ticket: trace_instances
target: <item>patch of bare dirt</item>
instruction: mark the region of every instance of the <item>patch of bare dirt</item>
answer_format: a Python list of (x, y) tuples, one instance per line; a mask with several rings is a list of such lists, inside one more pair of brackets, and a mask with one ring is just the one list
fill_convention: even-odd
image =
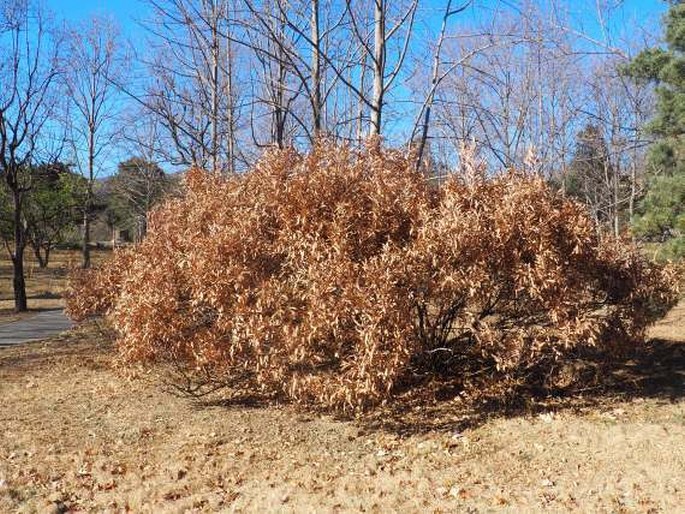
[(635, 386), (597, 398), (592, 396), (532, 403), (526, 412), (506, 416), (464, 409), (457, 400), (405, 406), (402, 411), (388, 409), (355, 421), (343, 421), (248, 397), (222, 402), (193, 402), (168, 394), (144, 378), (126, 379), (111, 368), (113, 349), (93, 324), (56, 339), (0, 350), (0, 512), (490, 512), (570, 511), (583, 512), (677, 512), (685, 503), (685, 386), (685, 350), (681, 303), (674, 324), (656, 328), (657, 339), (642, 361), (630, 361), (616, 374)]
[[(40, 310), (60, 308), (64, 306), (62, 295), (67, 285), (67, 277), (70, 270), (80, 266), (80, 252), (72, 250), (53, 250), (49, 264), (47, 268), (40, 268), (31, 252), (25, 254), (26, 289), (29, 308), (33, 310)], [(14, 300), (13, 302), (12, 265), (6, 254), (0, 254), (0, 323), (15, 321), (22, 318), (13, 315)], [(112, 254), (111, 250), (92, 249), (92, 260), (95, 265), (109, 258)]]

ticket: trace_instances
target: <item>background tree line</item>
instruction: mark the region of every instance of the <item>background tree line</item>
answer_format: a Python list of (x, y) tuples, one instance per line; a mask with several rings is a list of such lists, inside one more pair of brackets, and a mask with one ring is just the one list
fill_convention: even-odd
[[(320, 138), (362, 146), (369, 137), (383, 137), (388, 144), (407, 149), (432, 181), (458, 167), (460, 149), (474, 142), (483, 159), (501, 167), (532, 167), (563, 193), (582, 200), (606, 233), (621, 234), (633, 225), (635, 234), (656, 241), (667, 241), (674, 256), (682, 249), (682, 158), (677, 146), (684, 125), (677, 120), (682, 92), (683, 6), (675, 1), (666, 16), (663, 42), (656, 28), (621, 18), (621, 3), (520, 2), (380, 0), (143, 0), (147, 8), (135, 41), (127, 41), (114, 21), (104, 16), (73, 24), (54, 19), (39, 3), (28, 0), (4, 0), (0, 14), (0, 169), (2, 176), (2, 232), (13, 266), (16, 309), (26, 309), (23, 265), (25, 248), (50, 248), (67, 233), (80, 237), (84, 267), (90, 266), (91, 223), (98, 216), (131, 229), (138, 239), (144, 235), (147, 212), (171, 187), (163, 169), (179, 172), (195, 165), (217, 173), (236, 173), (248, 169), (266, 147), (307, 147)], [(35, 229), (53, 204), (64, 206), (50, 222), (67, 228)]]

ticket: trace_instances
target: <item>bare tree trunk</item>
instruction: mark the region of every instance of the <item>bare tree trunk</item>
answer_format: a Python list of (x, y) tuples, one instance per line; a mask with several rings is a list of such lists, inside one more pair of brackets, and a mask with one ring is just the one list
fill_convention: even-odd
[(90, 232), (91, 212), (93, 208), (93, 185), (95, 173), (95, 130), (92, 123), (89, 123), (88, 146), (88, 177), (86, 197), (84, 208), (83, 229), (82, 252), (82, 266), (85, 270), (91, 266), (90, 243)]
[(90, 237), (90, 225), (89, 206), (84, 209), (83, 227), (82, 250), (82, 267), (85, 269), (89, 268), (91, 264), (90, 245), (89, 247)]
[(34, 255), (39, 265), (39, 269), (43, 269), (47, 268), (48, 264), (49, 254), (49, 245), (45, 250), (45, 256), (41, 253), (41, 249), (40, 245), (32, 245), (33, 247)]
[[(431, 112), (432, 100), (431, 100), (426, 107), (424, 113), (424, 120), (422, 126), (422, 133), (419, 142), (416, 158), (416, 169), (418, 170), (421, 166), (422, 161), (425, 150), (426, 143), (427, 143)], [(431, 96), (433, 96), (434, 92), (430, 92)]]
[(629, 222), (632, 222), (634, 215), (635, 202), (637, 194), (637, 158), (635, 150), (633, 152), (633, 158), (631, 164), (630, 190), (628, 210), (629, 216)]
[(386, 50), (385, 23), (385, 0), (374, 0), (374, 52), (373, 65), (374, 73), (373, 94), (371, 104), (371, 135), (381, 135), (382, 113), (385, 89), (384, 84)]
[(422, 131), (418, 147), (416, 159), (416, 169), (420, 168), (427, 141), (430, 122), (431, 111), (435, 97), (437, 87), (440, 80), (439, 76), (440, 72), (441, 51), (445, 36), (447, 22), (450, 16), (454, 13), (451, 8), (452, 0), (448, 0), (442, 22), (440, 34), (438, 39), (433, 57), (433, 65), (431, 81), (431, 86), (428, 97), (425, 103), (424, 118), (422, 125)]
[(212, 148), (211, 152), (212, 166), (212, 172), (216, 174), (218, 171), (218, 142), (219, 86), (219, 56), (218, 19), (218, 14), (216, 5), (212, 4), (211, 23), (212, 23), (211, 30), (212, 43), (211, 50), (212, 55), (211, 84), (211, 141)]
[[(286, 91), (286, 60), (285, 51), (282, 45), (277, 45), (277, 81), (275, 94), (276, 98), (273, 115), (274, 117), (274, 143), (280, 149), (285, 148), (285, 128), (287, 112), (287, 106), (285, 105)], [(278, 18), (279, 28), (278, 34), (284, 38), (286, 24), (285, 13), (281, 10)]]
[(14, 251), (12, 256), (13, 272), (13, 287), (15, 307), (15, 312), (24, 312), (28, 310), (24, 272), (24, 251), (26, 246), (24, 228), (22, 222), (21, 210), (22, 206), (21, 192), (13, 192), (14, 213)]
[(364, 121), (364, 105), (365, 107), (363, 96), (365, 88), (366, 64), (367, 57), (367, 53), (365, 51), (362, 58), (359, 82), (359, 90), (361, 94), (358, 100), (358, 115), (357, 138), (358, 144), (362, 144), (361, 143), (363, 139), (364, 127), (363, 123)]
[(83, 227), (82, 266), (85, 270), (91, 266), (90, 243), (90, 230), (91, 214), (93, 203), (93, 189), (95, 157), (95, 131), (91, 123), (89, 128), (88, 155), (88, 178), (86, 198), (84, 209)]
[(311, 7), (312, 11), (311, 16), (312, 61), (311, 65), (312, 71), (312, 103), (313, 125), (314, 137), (317, 138), (321, 135), (322, 125), (321, 115), (322, 111), (321, 80), (320, 49), (319, 6), (319, 0), (311, 0)]
[(230, 174), (234, 174), (236, 170), (236, 154), (235, 150), (236, 146), (235, 127), (236, 122), (235, 117), (235, 109), (233, 79), (233, 50), (231, 40), (231, 29), (230, 22), (231, 18), (230, 7), (230, 2), (226, 2), (227, 33), (226, 42), (226, 84), (227, 106), (227, 126), (228, 133), (227, 137), (228, 153), (228, 170)]
[(137, 222), (136, 239), (136, 243), (141, 243), (145, 237), (147, 232), (147, 215), (139, 215)]
[(617, 238), (620, 234), (620, 181), (619, 166), (615, 166), (613, 172), (614, 170), (613, 183), (613, 216), (614, 234)]

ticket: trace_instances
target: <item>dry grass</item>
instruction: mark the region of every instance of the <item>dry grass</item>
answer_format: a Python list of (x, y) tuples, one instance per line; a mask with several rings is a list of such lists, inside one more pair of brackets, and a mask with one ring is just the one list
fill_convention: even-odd
[(652, 338), (673, 341), (685, 341), (685, 301), (681, 301), (677, 306), (672, 309), (666, 317), (650, 330), (650, 335)]
[(222, 402), (191, 403), (156, 388), (145, 377), (123, 378), (111, 368), (113, 349), (93, 324), (60, 338), (0, 351), (0, 428), (0, 512), (124, 512), (532, 512), (677, 512), (685, 503), (682, 475), (685, 464), (685, 303), (681, 303), (651, 334), (664, 339), (654, 340), (642, 359), (625, 362), (614, 370), (616, 387), (599, 395), (532, 402), (521, 412), (505, 415), (463, 409), (457, 401), (407, 406), (401, 416), (387, 410), (353, 422), (304, 414), (296, 409), (245, 397)]
[(27, 312), (16, 313), (11, 309), (6, 309), (2, 308), (4, 309), (0, 309), (0, 324), (10, 323), (30, 318), (38, 311), (36, 310), (31, 310)]
[[(13, 312), (12, 264), (5, 251), (0, 255), (0, 324), (24, 319), (41, 310), (60, 308), (64, 307), (62, 295), (66, 287), (68, 270), (80, 266), (81, 259), (79, 251), (63, 250), (54, 250), (51, 255), (49, 266), (45, 269), (40, 269), (32, 253), (28, 251), (25, 255), (25, 266), (28, 303), (30, 311), (27, 313), (17, 314)], [(111, 251), (103, 250), (92, 250), (92, 260), (97, 264), (111, 255)]]

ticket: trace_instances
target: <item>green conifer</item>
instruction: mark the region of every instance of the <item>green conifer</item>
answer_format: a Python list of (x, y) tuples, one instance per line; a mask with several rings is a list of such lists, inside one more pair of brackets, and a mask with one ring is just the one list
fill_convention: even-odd
[(652, 48), (642, 51), (625, 69), (627, 74), (638, 80), (653, 82), (656, 86), (655, 91), (657, 96), (656, 115), (647, 128), (657, 139), (650, 152), (649, 159), (650, 174), (647, 192), (640, 203), (637, 215), (633, 221), (636, 233), (651, 240), (664, 242), (666, 253), (673, 257), (685, 257), (685, 3), (679, 2), (672, 4), (664, 18), (665, 48)]

